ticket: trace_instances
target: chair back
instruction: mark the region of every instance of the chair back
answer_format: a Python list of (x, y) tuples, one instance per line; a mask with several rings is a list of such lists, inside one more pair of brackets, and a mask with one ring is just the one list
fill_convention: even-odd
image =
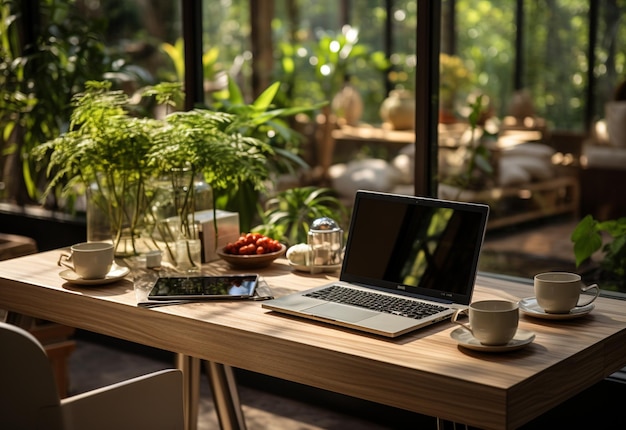
[(44, 349), (37, 339), (28, 332), (18, 327), (0, 321), (0, 428), (7, 429), (41, 429), (54, 430), (63, 428), (60, 402), (52, 368)]

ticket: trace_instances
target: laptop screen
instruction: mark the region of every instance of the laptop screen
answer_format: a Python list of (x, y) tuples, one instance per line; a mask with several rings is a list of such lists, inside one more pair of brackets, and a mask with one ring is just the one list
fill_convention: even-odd
[(423, 296), (432, 299), (469, 305), (473, 291), (479, 255), (485, 232), (488, 210), (486, 205), (364, 191), (357, 191), (340, 279), (344, 281), (391, 291)]

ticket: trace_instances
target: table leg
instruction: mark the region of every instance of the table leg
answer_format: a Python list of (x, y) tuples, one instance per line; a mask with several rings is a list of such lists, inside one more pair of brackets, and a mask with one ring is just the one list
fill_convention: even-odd
[(242, 410), (235, 379), (233, 369), (229, 366), (214, 362), (206, 361), (205, 365), (214, 398), (215, 405), (221, 429), (224, 430), (246, 430), (246, 425)]
[(185, 430), (196, 430), (198, 423), (200, 380), (200, 360), (196, 358), (181, 354), (177, 354), (176, 359), (176, 367), (182, 371), (183, 375), (183, 401), (185, 412), (184, 418), (185, 424)]
[(458, 424), (450, 421), (444, 420), (437, 418), (437, 430), (462, 430), (460, 429), (468, 430), (468, 426), (463, 424)]
[[(246, 426), (237, 389), (234, 373), (231, 367), (216, 362), (205, 361), (205, 366), (214, 400), (216, 412), (221, 430), (246, 430)], [(177, 353), (177, 368), (183, 371), (185, 418), (185, 430), (196, 430), (198, 422), (200, 373), (200, 360), (196, 358)]]

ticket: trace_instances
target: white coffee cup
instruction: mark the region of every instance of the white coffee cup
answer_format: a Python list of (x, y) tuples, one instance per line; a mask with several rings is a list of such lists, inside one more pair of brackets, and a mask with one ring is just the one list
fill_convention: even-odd
[[(478, 340), (481, 344), (488, 345), (505, 345), (514, 337), (517, 331), (519, 320), (519, 312), (518, 303), (506, 300), (485, 300), (471, 303), (468, 309), (457, 310), (452, 317), (452, 322), (462, 326), (472, 333), (473, 337)], [(458, 321), (458, 317), (463, 313), (468, 313), (469, 317), (469, 324), (464, 324)]]
[[(596, 283), (586, 287), (581, 280), (581, 276), (575, 273), (565, 272), (547, 272), (535, 275), (534, 280), (534, 291), (538, 305), (547, 313), (569, 313), (573, 308), (586, 306), (593, 302), (599, 295), (599, 288)], [(585, 292), (594, 289), (596, 294), (592, 296), (585, 302), (579, 305), (580, 296), (581, 292)]]
[(104, 279), (111, 269), (114, 257), (114, 251), (113, 244), (105, 242), (85, 242), (71, 246), (69, 253), (62, 252), (57, 263), (72, 270), (79, 276), (84, 279)]

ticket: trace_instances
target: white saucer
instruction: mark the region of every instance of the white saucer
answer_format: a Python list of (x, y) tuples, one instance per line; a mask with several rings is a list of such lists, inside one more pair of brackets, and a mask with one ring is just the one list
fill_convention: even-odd
[(478, 351), (487, 352), (506, 352), (516, 350), (524, 347), (532, 342), (535, 337), (534, 333), (526, 330), (518, 329), (513, 339), (504, 345), (482, 345), (466, 328), (459, 327), (451, 332), (451, 338), (457, 341), (459, 345), (465, 348)]
[(558, 320), (564, 320), (573, 319), (585, 316), (593, 310), (595, 306), (594, 303), (572, 309), (569, 313), (547, 313), (538, 305), (535, 297), (528, 297), (530, 298), (525, 298), (519, 301), (519, 307), (522, 312), (529, 316), (545, 319)]
[(101, 285), (114, 282), (121, 279), (130, 273), (130, 268), (118, 265), (114, 263), (105, 278), (97, 279), (83, 279), (70, 269), (65, 270), (59, 273), (59, 276), (70, 283), (82, 285)]
[[(333, 272), (337, 270), (341, 269), (342, 264), (337, 264), (333, 265), (329, 265), (317, 266), (315, 268), (317, 272)], [(295, 270), (304, 272), (311, 273), (311, 266), (296, 264), (289, 262), (290, 266), (294, 268)]]

